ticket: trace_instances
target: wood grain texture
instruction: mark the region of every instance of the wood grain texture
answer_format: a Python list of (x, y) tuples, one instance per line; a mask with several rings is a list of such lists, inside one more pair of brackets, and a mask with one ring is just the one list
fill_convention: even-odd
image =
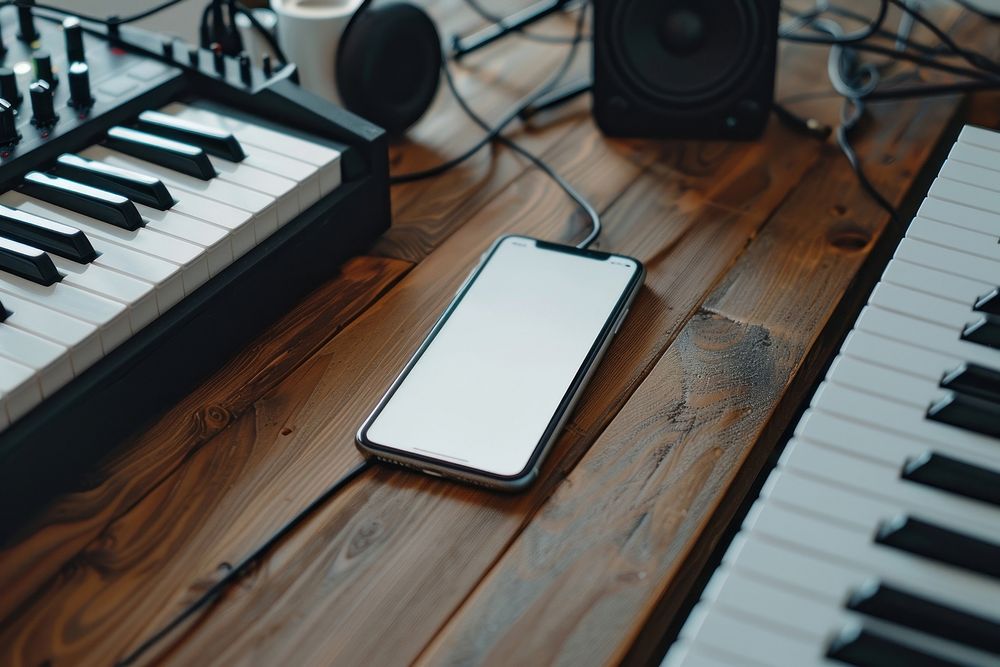
[[(416, 657), (427, 639), (471, 589), (517, 531), (624, 402), (713, 283), (725, 272), (766, 217), (740, 214), (707, 202), (703, 193), (713, 191), (716, 180), (689, 174), (670, 180), (646, 175), (608, 211), (605, 243), (625, 253), (633, 253), (648, 264), (646, 286), (632, 309), (632, 315), (585, 395), (567, 432), (560, 440), (540, 484), (521, 497), (509, 498), (400, 473), (378, 472), (363, 478), (310, 525), (309, 534), (270, 558), (257, 575), (178, 646), (172, 660), (181, 665), (199, 655), (224, 664), (262, 656), (266, 662), (404, 664)], [(767, 143), (742, 145), (735, 160), (726, 152), (717, 155), (762, 189), (755, 191), (758, 205), (776, 207), (817, 153), (817, 145), (799, 141), (798, 160), (774, 160), (776, 151), (786, 151), (790, 136), (775, 125)], [(326, 529), (330, 525), (340, 525), (346, 533), (331, 544)], [(352, 563), (343, 576), (328, 569), (346, 558)], [(262, 632), (265, 627), (281, 627), (276, 634)], [(741, 180), (735, 172), (726, 177), (734, 184)], [(435, 252), (411, 277), (436, 258)], [(312, 612), (292, 614), (292, 606)], [(244, 626), (249, 618), (256, 619), (251, 630)], [(761, 177), (760, 165), (769, 165)]]
[[(434, 254), (411, 271), (391, 292), (213, 439), (199, 448), (185, 466), (108, 527), (63, 569), (73, 575), (58, 578), (11, 627), (0, 632), (0, 663), (31, 664), (44, 660), (113, 662), (182, 608), (219, 575), (221, 562), (237, 562), (361, 459), (352, 442), (357, 426), (422, 338), (481, 252), (501, 232), (518, 231), (567, 240), (582, 233), (565, 196), (542, 176), (529, 171), (481, 215), (473, 218)], [(559, 164), (600, 207), (615, 199), (640, 173), (643, 166), (582, 129), (567, 145)], [(103, 614), (86, 633), (74, 632), (79, 614), (89, 607), (99, 589)]]
[[(769, 453), (804, 400), (825, 360), (830, 357), (867, 291), (855, 293), (854, 302), (838, 310), (839, 298), (855, 280), (872, 247), (885, 232), (888, 217), (860, 192), (855, 178), (839, 155), (830, 155), (816, 165), (686, 326), (621, 412), (423, 655), (420, 664), (612, 664), (625, 660), (640, 665), (655, 657), (662, 635)], [(875, 182), (897, 202), (902, 200), (908, 185), (898, 174), (917, 171), (956, 104), (941, 100), (883, 109), (861, 144)], [(884, 261), (869, 263), (867, 287), (884, 265)], [(1000, 123), (994, 109), (991, 127)]]
[(10, 614), (48, 581), (70, 575), (75, 569), (72, 564), (88, 544), (98, 538), (108, 527), (187, 460), (196, 450), (239, 418), (257, 398), (275, 386), (410, 269), (409, 263), (385, 258), (361, 257), (346, 262), (338, 276), (309, 295), (298, 307), (267, 330), (188, 397), (149, 426), (142, 435), (124, 444), (93, 472), (83, 491), (61, 497), (17, 538), (0, 550), (0, 628), (8, 624)]
[[(284, 541), (247, 579), (146, 657), (176, 664), (435, 664), (645, 661), (697, 572), (848, 320), (844, 315), (862, 294), (850, 286), (878, 270), (870, 258), (883, 234), (884, 217), (858, 188), (838, 152), (773, 123), (760, 143), (609, 141), (597, 132), (582, 102), (554, 115), (546, 129), (516, 128), (517, 138), (541, 154), (604, 212), (606, 233), (600, 247), (637, 255), (650, 269), (645, 287), (534, 488), (519, 496), (505, 496), (385, 468), (369, 470)], [(514, 232), (569, 242), (584, 235), (586, 224), (552, 183), (507, 151), (498, 149), (437, 180), (393, 189), (394, 227), (375, 252), (420, 263), (364, 257), (308, 300), (248, 353), (104, 467), (93, 491), (66, 499), (31, 533), (0, 556), (0, 664), (110, 664), (137, 646), (361, 460), (353, 445), (353, 432), (420, 341), (483, 250), (500, 234)], [(906, 190), (958, 101), (880, 107), (860, 146), (879, 184), (896, 198)], [(459, 84), (494, 118), (550, 72), (565, 49), (516, 40), (518, 49), (491, 48), (462, 68)], [(395, 171), (423, 168), (459, 150), (479, 134), (443, 93), (429, 116), (392, 152)], [(825, 64), (825, 50), (797, 46), (783, 53), (778, 96), (814, 89)], [(445, 35), (480, 24), (460, 0), (428, 2)], [(836, 119), (836, 105), (814, 100), (800, 105), (824, 120)], [(565, 32), (572, 20), (557, 16), (550, 25)]]

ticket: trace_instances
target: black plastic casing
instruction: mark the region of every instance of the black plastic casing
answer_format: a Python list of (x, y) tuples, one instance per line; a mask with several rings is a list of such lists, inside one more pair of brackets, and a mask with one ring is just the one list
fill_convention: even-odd
[[(41, 505), (58, 493), (85, 489), (101, 482), (93, 473), (95, 463), (115, 450), (124, 437), (137, 431), (183, 397), (313, 289), (334, 275), (344, 260), (365, 250), (390, 224), (387, 138), (380, 128), (293, 84), (294, 66), (287, 66), (268, 79), (257, 69), (249, 86), (240, 80), (237, 60), (228, 58), (225, 77), (215, 73), (211, 52), (200, 50), (197, 67), (191, 65), (183, 45), (176, 44), (173, 58), (163, 57), (163, 39), (156, 34), (123, 25), (113, 48), (169, 66), (167, 73), (149, 84), (140, 95), (95, 107), (93, 114), (64, 120), (67, 130), (0, 163), (0, 182), (11, 189), (29, 169), (45, 169), (60, 153), (77, 151), (99, 142), (110, 125), (131, 123), (140, 112), (177, 101), (203, 106), (224, 105), (226, 113), (294, 135), (323, 140), (341, 151), (342, 185), (298, 216), (24, 416), (0, 433), (0, 544)], [(60, 31), (42, 22), (42, 40), (62, 39)], [(99, 61), (105, 54), (94, 52), (89, 61)]]
[[(592, 112), (597, 124), (606, 135), (620, 137), (695, 139), (752, 139), (761, 136), (770, 115), (773, 101), (777, 48), (777, 35), (780, 1), (776, 0), (690, 0), (686, 4), (710, 17), (741, 5), (755, 26), (739, 75), (714, 88), (700, 92), (696, 98), (686, 99), (681, 94), (670, 100), (645, 91), (623, 56), (623, 42), (637, 40), (635, 35), (624, 35), (620, 25), (621, 14), (627, 7), (653, 4), (665, 8), (684, 5), (685, 3), (663, 3), (659, 0), (594, 0), (593, 103)], [(650, 47), (643, 68), (663, 68), (657, 48)], [(712, 21), (706, 21), (706, 30), (712, 30)]]

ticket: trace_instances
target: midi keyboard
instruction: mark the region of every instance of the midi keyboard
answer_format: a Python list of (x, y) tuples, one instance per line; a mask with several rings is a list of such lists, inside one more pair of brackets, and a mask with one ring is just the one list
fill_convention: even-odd
[(53, 493), (72, 487), (87, 469), (137, 427), (168, 407), (319, 283), (333, 275), (342, 260), (365, 249), (389, 224), (387, 146), (383, 130), (295, 86), (293, 65), (265, 73), (247, 62), (124, 25), (108, 30), (38, 9), (8, 6), (0, 11), (4, 52), (0, 76), (0, 537)]

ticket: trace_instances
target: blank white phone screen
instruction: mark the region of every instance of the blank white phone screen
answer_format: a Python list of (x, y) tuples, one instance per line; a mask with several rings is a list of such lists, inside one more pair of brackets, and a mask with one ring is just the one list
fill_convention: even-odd
[(463, 465), (502, 476), (521, 474), (572, 383), (637, 270), (636, 262), (623, 257), (592, 258), (539, 247), (530, 239), (512, 237), (502, 241), (448, 319), (367, 430), (370, 443)]

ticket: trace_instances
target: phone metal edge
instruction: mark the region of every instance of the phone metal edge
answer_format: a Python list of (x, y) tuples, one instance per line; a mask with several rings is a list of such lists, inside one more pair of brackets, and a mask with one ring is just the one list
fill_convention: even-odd
[(457, 306), (497, 248), (509, 238), (521, 238), (536, 241), (530, 237), (513, 234), (499, 237), (482, 256), (423, 340), (359, 428), (355, 437), (355, 445), (366, 457), (426, 474), (509, 492), (523, 491), (537, 479), (541, 467), (574, 411), (581, 395), (588, 385), (623, 323), (644, 282), (646, 271), (642, 262), (634, 258), (613, 253), (607, 254), (636, 262), (636, 269), (627, 296), (609, 318), (615, 322), (607, 331), (596, 354), (592, 356), (591, 361), (575, 391), (561, 413), (548, 439), (532, 453), (534, 464), (516, 477), (501, 479), (487, 474), (478, 475), (468, 469), (455, 466), (433, 459), (424, 460), (395, 450), (391, 452), (381, 448), (377, 449), (369, 445), (365, 434), (382, 409), (434, 339), (439, 330)]

